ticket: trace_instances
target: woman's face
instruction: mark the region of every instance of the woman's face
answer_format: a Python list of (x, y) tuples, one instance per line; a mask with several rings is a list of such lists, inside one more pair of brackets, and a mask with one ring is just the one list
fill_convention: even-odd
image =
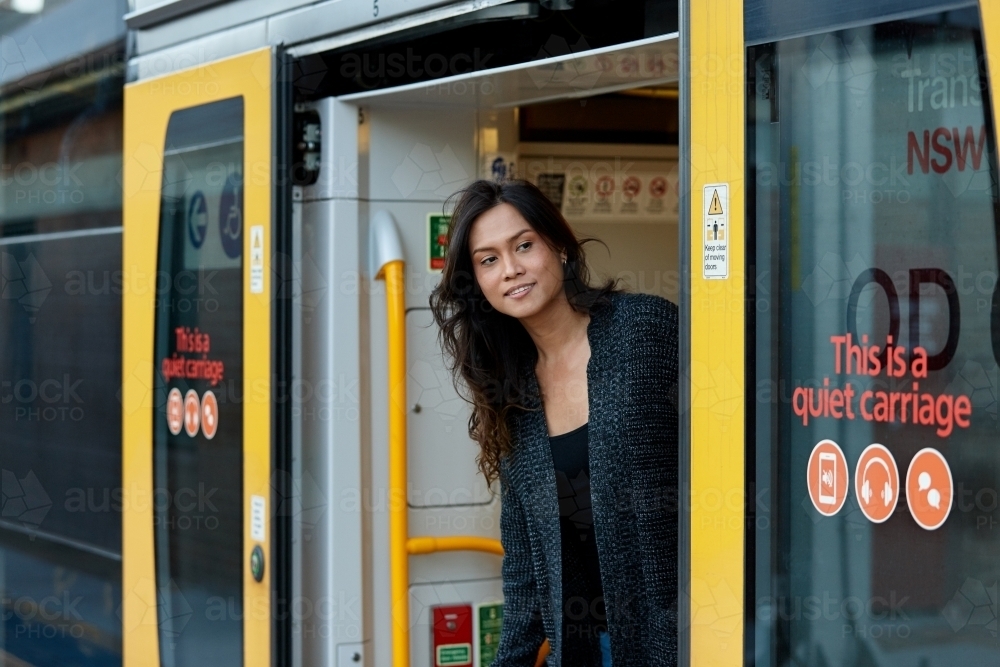
[(469, 238), (469, 248), (475, 275), (481, 290), (491, 305), (500, 312), (519, 319), (528, 318), (544, 310), (547, 305), (564, 293), (563, 256), (545, 243), (543, 239), (512, 205), (503, 202), (482, 214), (474, 221)]

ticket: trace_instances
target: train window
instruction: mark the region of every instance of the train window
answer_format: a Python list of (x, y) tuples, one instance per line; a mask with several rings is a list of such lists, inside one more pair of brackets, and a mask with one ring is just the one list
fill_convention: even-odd
[[(77, 664), (95, 659), (111, 665), (121, 660), (121, 618), (115, 613), (121, 600), (121, 324), (122, 250), (121, 223), (122, 69), (90, 67), (86, 76), (7, 83), (0, 98), (0, 395), (2, 511), (0, 515), (0, 586), (5, 625), (0, 635), (0, 662)], [(72, 603), (69, 613), (38, 614), (39, 605), (51, 607)], [(4, 9), (0, 23), (20, 19)], [(14, 38), (0, 27), (5, 45)], [(59, 72), (74, 71), (63, 63)]]
[(6, 95), (0, 104), (0, 155), (0, 185), (0, 237), (121, 226), (122, 104), (123, 77), (120, 68), (108, 68), (91, 77), (61, 82), (50, 88), (60, 88), (58, 94), (45, 88)]
[(159, 400), (154, 415), (154, 516), (156, 575), (159, 607), (160, 660), (164, 667), (196, 663), (227, 667), (242, 665), (243, 567), (243, 405), (243, 256), (243, 99), (234, 98), (175, 112), (169, 120), (164, 154), (157, 282), (155, 347)]
[(751, 584), (748, 641), (757, 665), (887, 664), (892, 665), (998, 664), (997, 621), (1000, 533), (998, 420), (1000, 340), (997, 164), (979, 16), (975, 8), (779, 41), (748, 50), (749, 218), (755, 226), (754, 322), (756, 384), (749, 496), (752, 521), (748, 536)]

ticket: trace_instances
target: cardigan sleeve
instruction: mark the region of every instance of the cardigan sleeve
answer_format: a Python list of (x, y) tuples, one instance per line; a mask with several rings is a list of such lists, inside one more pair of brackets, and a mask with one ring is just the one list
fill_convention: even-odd
[(538, 589), (535, 578), (527, 524), (524, 510), (516, 494), (504, 480), (505, 475), (501, 473), (501, 541), (504, 551), (502, 563), (502, 583), (504, 599), (503, 618), (499, 645), (492, 667), (533, 667), (540, 647), (545, 638), (538, 600)]

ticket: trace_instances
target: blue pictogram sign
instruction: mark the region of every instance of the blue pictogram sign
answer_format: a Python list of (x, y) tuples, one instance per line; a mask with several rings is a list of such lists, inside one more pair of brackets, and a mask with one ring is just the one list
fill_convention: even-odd
[(187, 222), (189, 237), (193, 246), (197, 249), (202, 246), (207, 234), (208, 222), (207, 204), (204, 194), (200, 191), (196, 191), (189, 202), (187, 213)]
[(242, 251), (242, 220), (243, 212), (242, 175), (233, 171), (227, 178), (220, 200), (219, 226), (222, 245), (227, 257), (236, 258), (240, 256)]

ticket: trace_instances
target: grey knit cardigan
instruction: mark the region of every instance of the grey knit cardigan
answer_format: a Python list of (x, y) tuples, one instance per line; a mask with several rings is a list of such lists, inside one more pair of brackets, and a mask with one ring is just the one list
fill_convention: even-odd
[[(593, 307), (587, 331), (592, 355), (588, 364), (590, 482), (594, 524), (614, 667), (675, 666), (677, 659), (677, 524), (678, 454), (677, 369), (678, 313), (675, 305), (660, 296), (613, 292), (610, 304)], [(514, 410), (511, 418), (512, 452), (501, 461), (501, 539), (504, 550), (502, 565), (504, 612), (500, 642), (493, 667), (532, 667), (544, 638), (550, 639), (549, 667), (577, 667), (562, 664), (562, 584), (560, 531), (556, 481), (547, 428), (533, 365), (523, 365), (524, 410)]]

